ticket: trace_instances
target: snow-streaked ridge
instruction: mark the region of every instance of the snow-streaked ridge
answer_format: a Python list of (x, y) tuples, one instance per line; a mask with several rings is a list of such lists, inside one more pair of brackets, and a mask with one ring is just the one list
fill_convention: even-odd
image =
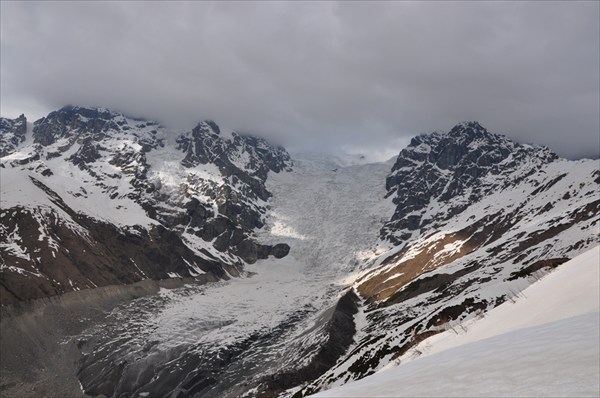
[(594, 396), (600, 395), (600, 288), (599, 283), (600, 247), (595, 247), (562, 265), (556, 270), (520, 293), (514, 303), (510, 301), (488, 312), (483, 319), (472, 320), (422, 342), (393, 364), (388, 365), (384, 370), (360, 380), (316, 394), (315, 397), (392, 397), (441, 396), (453, 397), (478, 396)]

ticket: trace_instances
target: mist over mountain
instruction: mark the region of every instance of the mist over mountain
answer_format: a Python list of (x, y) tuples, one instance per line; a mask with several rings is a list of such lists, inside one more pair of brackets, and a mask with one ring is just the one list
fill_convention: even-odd
[(213, 119), (234, 130), (254, 133), (287, 147), (353, 147), (374, 152), (385, 152), (391, 144), (402, 143), (395, 150), (403, 148), (414, 135), (445, 130), (459, 121), (474, 120), (517, 141), (548, 146), (561, 156), (573, 159), (599, 156), (600, 60), (600, 27), (598, 2), (453, 2), (447, 3), (373, 2), (258, 3), (228, 2), (139, 3), (31, 2), (3, 2), (1, 6), (1, 116), (15, 118), (24, 112), (31, 122), (65, 105), (102, 106), (130, 115), (157, 120), (162, 124), (181, 131), (192, 129), (199, 120)]

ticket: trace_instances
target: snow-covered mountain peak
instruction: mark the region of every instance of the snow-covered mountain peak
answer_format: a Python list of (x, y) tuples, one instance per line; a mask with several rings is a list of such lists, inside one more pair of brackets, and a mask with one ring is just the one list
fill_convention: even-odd
[(485, 134), (490, 134), (487, 129), (482, 126), (478, 121), (462, 121), (454, 126), (449, 132), (448, 134), (452, 136), (469, 136), (473, 137), (487, 135)]
[[(525, 161), (529, 158), (537, 158), (542, 162), (551, 162), (559, 157), (544, 147), (518, 143), (503, 135), (492, 133), (487, 130), (477, 122), (463, 122), (456, 125), (448, 133), (438, 133), (424, 134), (414, 137), (407, 148), (402, 150), (392, 171), (419, 166), (433, 165), (442, 170), (466, 169), (474, 167), (487, 168), (499, 165), (510, 156), (520, 161)], [(508, 165), (519, 166), (507, 161)]]
[(478, 124), (462, 123), (445, 134), (436, 133), (415, 137), (399, 155), (386, 183), (387, 195), (397, 207), (381, 230), (381, 240), (364, 270), (355, 280), (353, 287), (364, 301), (363, 312), (357, 316), (357, 332), (354, 343), (336, 365), (301, 390), (302, 396), (371, 374), (390, 362), (399, 361), (405, 355), (420, 355), (410, 350), (418, 343), (445, 330), (460, 328), (460, 323), (510, 300), (539, 275), (598, 244), (598, 228), (600, 209), (598, 190), (600, 172), (597, 161), (583, 160), (575, 162), (559, 158), (545, 147), (519, 144), (504, 136), (490, 133)]
[(0, 118), (0, 157), (5, 156), (15, 151), (18, 146), (25, 141), (25, 137), (27, 130), (27, 118), (22, 113), (17, 119)]
[(124, 139), (128, 137), (134, 137), (143, 142), (146, 150), (161, 144), (165, 137), (156, 135), (165, 130), (156, 122), (128, 117), (120, 113), (101, 108), (97, 108), (70, 106), (66, 106), (36, 121), (33, 127), (34, 142), (47, 146), (55, 143), (62, 139), (72, 140), (89, 140), (100, 141), (107, 137)]
[[(435, 133), (414, 137), (408, 147), (401, 151), (392, 169), (386, 180), (387, 196), (392, 196), (398, 208), (393, 218), (382, 230), (382, 236), (397, 244), (410, 238), (411, 232), (422, 228), (433, 221), (443, 221), (461, 212), (471, 204), (480, 200), (494, 190), (503, 190), (518, 183), (524, 179), (537, 173), (539, 169), (557, 160), (558, 156), (545, 147), (521, 144), (513, 141), (506, 136), (490, 133), (477, 122), (464, 122), (457, 125), (446, 134)], [(444, 203), (447, 209), (440, 212), (440, 203)], [(535, 177), (531, 177), (533, 185), (538, 183)], [(430, 213), (430, 217), (423, 217), (426, 212)]]
[[(125, 280), (132, 282), (146, 277), (195, 276), (207, 271), (219, 278), (238, 274), (241, 264), (274, 255), (280, 257), (287, 254), (287, 245), (262, 245), (254, 239), (255, 231), (263, 226), (270, 192), (264, 187), (268, 174), (290, 169), (291, 161), (285, 149), (271, 145), (263, 139), (235, 134), (225, 135), (214, 121), (201, 122), (191, 131), (178, 135), (154, 121), (133, 118), (104, 108), (66, 106), (36, 121), (31, 128), (32, 139), (25, 140), (27, 125), (25, 118), (1, 120), (0, 129), (3, 174), (1, 218), (4, 224), (18, 229), (3, 228), (0, 234), (5, 241), (0, 248), (5, 250), (4, 261), (15, 262), (11, 269), (3, 269), (3, 277), (20, 281), (11, 284), (43, 286), (43, 291), (35, 287), (18, 290), (3, 296), (3, 303)], [(169, 264), (162, 261), (164, 268), (151, 270), (151, 259), (135, 258), (125, 251), (110, 261), (122, 268), (116, 281), (114, 275), (90, 274), (91, 281), (83, 279), (79, 268), (82, 263), (69, 244), (56, 243), (50, 259), (44, 255), (33, 256), (45, 243), (34, 236), (20, 233), (27, 224), (42, 226), (57, 223), (67, 227), (47, 232), (51, 242), (76, 242), (70, 236), (83, 230), (93, 244), (108, 230), (116, 230), (138, 245), (167, 229), (176, 254), (155, 252), (165, 260), (174, 254), (177, 259)], [(27, 195), (11, 186), (19, 180), (27, 181)], [(56, 262), (69, 265), (70, 272), (60, 272)], [(100, 246), (111, 241), (105, 238), (94, 254), (101, 256)], [(131, 239), (132, 228), (137, 231), (138, 238)], [(109, 249), (116, 254), (122, 249)], [(40, 284), (35, 278), (45, 279)]]
[(446, 133), (442, 135), (461, 146), (467, 146), (471, 149), (477, 149), (479, 145), (490, 146), (504, 146), (512, 148), (519, 145), (508, 137), (501, 134), (492, 133), (477, 121), (464, 121), (457, 124)]

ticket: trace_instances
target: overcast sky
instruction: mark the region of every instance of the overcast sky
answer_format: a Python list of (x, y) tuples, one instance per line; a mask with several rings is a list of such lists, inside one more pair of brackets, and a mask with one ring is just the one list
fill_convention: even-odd
[(565, 157), (598, 156), (600, 121), (600, 13), (598, 1), (470, 2), (268, 2), (61, 2), (1, 1), (1, 114), (10, 118), (24, 112), (32, 121), (65, 104), (103, 106), (130, 114), (154, 118), (174, 128), (191, 128), (197, 121), (209, 118), (232, 129), (260, 134), (292, 147), (340, 148), (352, 151), (366, 151), (383, 157), (397, 153), (413, 134), (448, 130), (459, 121), (477, 120), (493, 132), (502, 133), (521, 141), (543, 144)]

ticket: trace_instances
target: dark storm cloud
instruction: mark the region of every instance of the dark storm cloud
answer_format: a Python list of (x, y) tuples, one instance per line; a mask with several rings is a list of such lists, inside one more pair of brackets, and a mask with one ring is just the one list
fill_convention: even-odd
[(291, 146), (317, 146), (322, 149), (343, 147), (386, 154), (398, 151), (407, 138), (419, 132), (446, 131), (461, 120), (479, 120), (484, 126), (522, 141), (545, 144), (564, 156), (599, 156), (599, 2), (563, 2), (364, 2), (329, 3), (325, 2), (173, 2), (1, 2), (1, 31), (2, 114), (39, 113), (66, 104), (99, 105), (141, 116), (153, 117), (171, 125), (188, 128), (200, 119), (211, 118), (234, 129), (260, 133)]

